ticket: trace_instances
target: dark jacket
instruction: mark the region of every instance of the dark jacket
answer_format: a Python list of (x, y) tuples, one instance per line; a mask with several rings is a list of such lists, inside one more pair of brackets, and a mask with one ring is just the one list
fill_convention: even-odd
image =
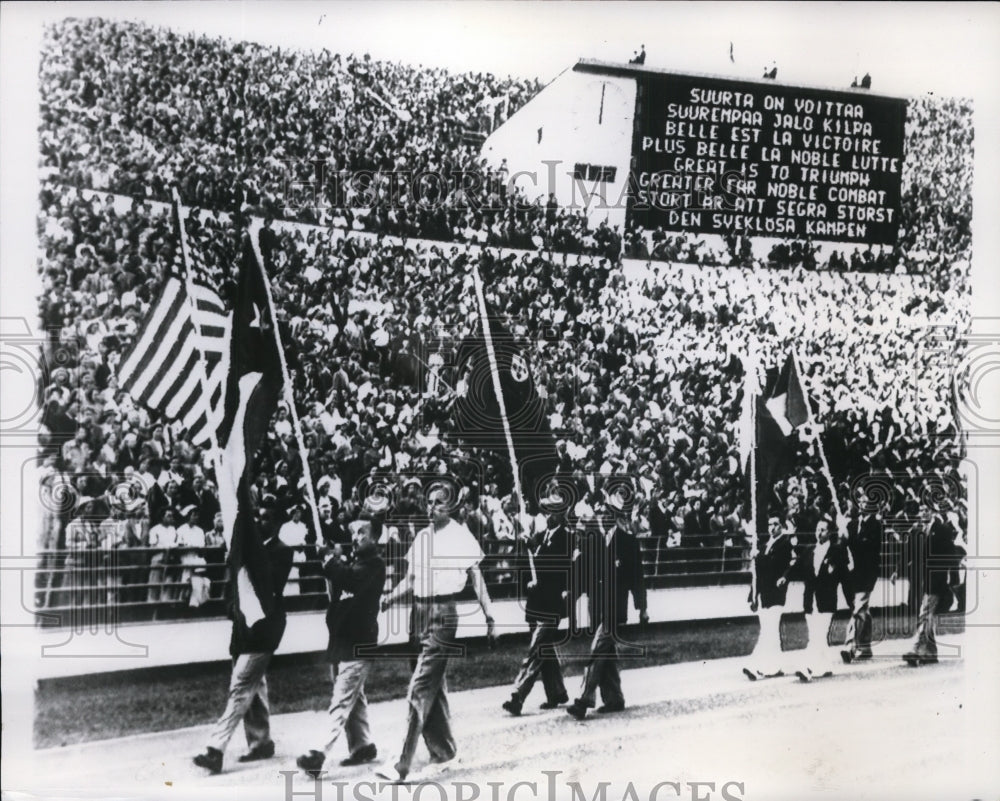
[(591, 537), (587, 543), (590, 549), (582, 572), (581, 591), (588, 594), (593, 617), (592, 623), (608, 621), (615, 625), (625, 625), (628, 615), (628, 597), (632, 594), (636, 610), (645, 611), (647, 600), (639, 541), (635, 536), (616, 528), (609, 542), (601, 535)]
[(815, 605), (816, 611), (823, 613), (832, 613), (837, 611), (837, 595), (838, 587), (844, 587), (845, 600), (850, 600), (848, 587), (849, 583), (848, 556), (846, 545), (832, 541), (817, 571), (815, 564), (814, 555), (815, 545), (806, 550), (800, 560), (801, 574), (804, 579), (804, 612), (812, 613)]
[(613, 560), (611, 566), (615, 584), (616, 622), (620, 625), (627, 623), (628, 599), (631, 594), (635, 608), (641, 612), (646, 611), (647, 601), (640, 542), (635, 535), (617, 529), (613, 535), (609, 550)]
[(327, 560), (322, 569), (331, 584), (331, 600), (325, 617), (329, 633), (327, 656), (330, 661), (335, 662), (354, 660), (365, 657), (357, 648), (377, 645), (379, 633), (377, 617), (386, 577), (386, 565), (376, 546), (359, 554), (349, 563), (334, 558)]
[(914, 595), (917, 602), (924, 593), (935, 595), (947, 604), (951, 604), (952, 586), (956, 582), (958, 568), (964, 555), (962, 548), (956, 541), (958, 533), (951, 521), (936, 515), (929, 525), (921, 525), (922, 531), (915, 532), (907, 550), (909, 556), (906, 566), (915, 590)]
[[(273, 653), (280, 644), (286, 625), (286, 618), (283, 600), (283, 594), (293, 562), (293, 550), (276, 536), (267, 540), (263, 545), (270, 569), (271, 588), (273, 593), (273, 606), (270, 613), (249, 628), (241, 615), (234, 615), (234, 619), (229, 653), (234, 657), (247, 653)], [(229, 586), (235, 592), (237, 581), (230, 568)]]
[(537, 581), (536, 586), (527, 590), (526, 611), (525, 617), (528, 622), (544, 619), (549, 620), (556, 616), (560, 619), (565, 618), (568, 613), (567, 599), (563, 594), (568, 592), (571, 560), (569, 531), (564, 523), (548, 529), (542, 535), (534, 552), (535, 570)]
[(881, 567), (884, 527), (881, 519), (875, 515), (869, 515), (864, 517), (854, 516), (848, 524), (848, 544), (854, 563), (854, 570), (851, 577), (853, 592), (872, 592), (879, 575)]
[[(784, 606), (787, 594), (789, 576), (796, 562), (794, 544), (790, 535), (779, 535), (769, 550), (766, 540), (761, 544), (755, 562), (757, 581), (757, 593), (762, 609), (777, 606)], [(785, 578), (785, 583), (779, 587), (778, 581)]]

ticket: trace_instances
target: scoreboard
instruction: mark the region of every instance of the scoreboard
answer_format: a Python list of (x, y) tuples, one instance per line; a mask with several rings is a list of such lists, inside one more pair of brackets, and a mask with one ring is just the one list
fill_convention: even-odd
[(688, 233), (757, 236), (894, 245), (898, 236), (906, 101), (859, 91), (835, 91), (720, 78), (639, 71), (627, 211), (629, 221), (640, 226)]

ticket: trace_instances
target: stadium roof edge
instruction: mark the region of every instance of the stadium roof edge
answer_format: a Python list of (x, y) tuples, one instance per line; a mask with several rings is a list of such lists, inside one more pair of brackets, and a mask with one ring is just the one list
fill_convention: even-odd
[(731, 82), (754, 84), (762, 86), (779, 86), (791, 89), (795, 88), (855, 94), (864, 97), (874, 97), (905, 102), (910, 96), (885, 94), (858, 87), (835, 87), (805, 84), (796, 84), (770, 79), (733, 76), (667, 68), (649, 67), (642, 65), (602, 61), (596, 59), (580, 58), (573, 67), (574, 71), (602, 74), (620, 77), (644, 74), (669, 75), (679, 75)]

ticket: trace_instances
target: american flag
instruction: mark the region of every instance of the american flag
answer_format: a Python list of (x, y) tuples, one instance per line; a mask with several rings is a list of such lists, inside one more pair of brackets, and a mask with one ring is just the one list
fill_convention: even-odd
[(228, 370), (231, 318), (218, 294), (202, 281), (204, 268), (198, 246), (190, 241), (181, 223), (179, 202), (175, 201), (173, 207), (173, 226), (179, 243), (172, 270), (151, 307), (130, 350), (121, 360), (118, 372), (119, 386), (139, 403), (182, 425), (195, 446), (213, 445), (222, 414), (224, 386)]

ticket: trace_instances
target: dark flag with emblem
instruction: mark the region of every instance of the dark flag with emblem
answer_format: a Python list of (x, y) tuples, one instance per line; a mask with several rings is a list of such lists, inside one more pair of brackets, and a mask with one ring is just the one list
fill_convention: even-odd
[(254, 459), (276, 407), (282, 388), (280, 360), (264, 275), (247, 234), (242, 241), (242, 256), (235, 301), (230, 349), (230, 368), (226, 387), (224, 412), (218, 436), (222, 454), (222, 474), (219, 478), (220, 499), (230, 546), (229, 564), (234, 595), (234, 621), (251, 629), (274, 612), (274, 597), (269, 566), (260, 529), (255, 521), (250, 492)]
[[(524, 348), (500, 319), (489, 316), (489, 329), (496, 361), (496, 367), (525, 500), (531, 509), (535, 507), (548, 479), (554, 475), (558, 463), (554, 437), (548, 424), (544, 402), (536, 390)], [(500, 406), (495, 391), (490, 358), (485, 337), (472, 335), (462, 342), (457, 352), (458, 397), (452, 412), (454, 431), (465, 444), (506, 454), (507, 446)], [(510, 486), (501, 486), (501, 491), (506, 492)]]
[[(789, 355), (780, 373), (770, 370), (765, 391), (761, 393), (754, 366), (748, 366), (744, 390), (743, 412), (739, 425), (740, 460), (744, 478), (745, 500), (750, 507), (750, 493), (755, 492), (757, 519), (752, 523), (759, 535), (766, 531), (771, 497), (775, 483), (789, 472), (794, 464), (797, 440), (790, 435), (809, 420), (808, 401), (797, 372), (793, 357)], [(752, 470), (749, 462), (752, 457), (755, 461)]]

